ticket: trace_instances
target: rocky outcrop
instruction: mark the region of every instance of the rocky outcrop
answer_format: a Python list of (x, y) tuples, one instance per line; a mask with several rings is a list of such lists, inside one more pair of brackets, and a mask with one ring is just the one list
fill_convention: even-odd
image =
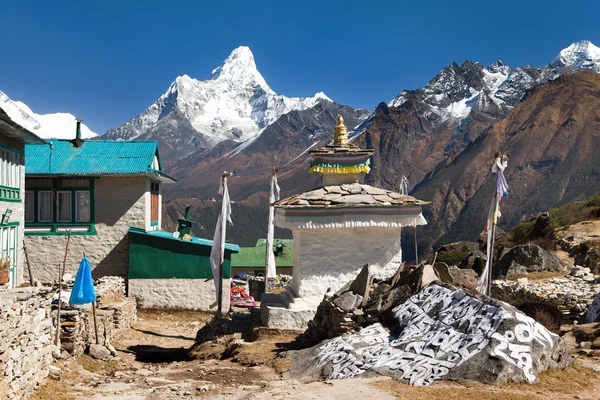
[(428, 385), (438, 380), (475, 380), (486, 383), (523, 382), (535, 382), (540, 372), (550, 369), (565, 368), (573, 361), (560, 338), (520, 311), (506, 304), (486, 297), (478, 298), (448, 285), (433, 283), (391, 310), (392, 319), (387, 327), (380, 322), (362, 328), (359, 332), (326, 340), (313, 347), (288, 354), (293, 359), (291, 374), (303, 378), (340, 379), (376, 373), (389, 376), (412, 385)]
[(534, 244), (526, 244), (513, 247), (499, 260), (493, 266), (493, 278), (504, 277), (509, 277), (512, 275), (520, 275), (533, 272), (550, 271), (561, 271), (563, 267), (562, 261), (554, 254)]
[(438, 278), (431, 266), (424, 265), (409, 271), (402, 271), (403, 265), (392, 278), (384, 280), (374, 279), (367, 264), (354, 281), (346, 285), (333, 295), (325, 298), (320, 304), (314, 317), (308, 324), (307, 330), (297, 338), (298, 343), (304, 347), (311, 346), (325, 339), (359, 331), (362, 327), (379, 322), (388, 325), (391, 309), (404, 302), (414, 293)]
[(568, 252), (570, 256), (574, 258), (576, 264), (589, 268), (593, 273), (600, 273), (600, 220), (594, 220), (592, 221), (584, 221), (559, 230), (554, 235), (561, 249)]

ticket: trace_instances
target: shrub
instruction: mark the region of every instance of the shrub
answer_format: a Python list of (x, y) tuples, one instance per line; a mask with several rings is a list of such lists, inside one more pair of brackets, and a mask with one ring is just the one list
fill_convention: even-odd
[(11, 266), (11, 262), (10, 258), (6, 257), (2, 257), (1, 259), (0, 257), (0, 271), (7, 271), (9, 270)]

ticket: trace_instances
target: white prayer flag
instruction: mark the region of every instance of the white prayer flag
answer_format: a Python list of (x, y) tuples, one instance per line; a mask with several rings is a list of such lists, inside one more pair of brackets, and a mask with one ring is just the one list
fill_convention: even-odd
[(223, 196), (222, 207), (216, 226), (211, 251), (211, 264), (217, 299), (218, 302), (219, 288), (222, 277), (219, 276), (219, 269), (221, 261), (224, 257), (224, 253), (226, 232), (226, 224), (228, 220), (230, 224), (232, 224), (231, 215), (231, 205), (226, 180), (225, 181), (220, 188), (220, 192), (222, 191)]
[(494, 231), (493, 227), (497, 224), (497, 220), (500, 216), (500, 202), (503, 198), (508, 197), (508, 186), (505, 178), (503, 172), (506, 168), (508, 163), (507, 156), (501, 157), (503, 158), (497, 157), (492, 167), (492, 172), (497, 174), (496, 190), (495, 195), (492, 200), (488, 215), (486, 226), (487, 236), (487, 258), (485, 268), (477, 282), (477, 288), (480, 293), (489, 296), (488, 287), (493, 261), (494, 250), (493, 246), (494, 238), (493, 239)]
[(276, 263), (273, 250), (274, 230), (274, 202), (279, 200), (280, 196), (280, 189), (278, 185), (276, 173), (273, 173), (271, 183), (271, 188), (269, 200), (269, 206), (268, 229), (266, 241), (266, 278), (276, 278)]
[(400, 194), (404, 195), (408, 195), (408, 188), (409, 182), (407, 178), (403, 175), (401, 180), (400, 187)]

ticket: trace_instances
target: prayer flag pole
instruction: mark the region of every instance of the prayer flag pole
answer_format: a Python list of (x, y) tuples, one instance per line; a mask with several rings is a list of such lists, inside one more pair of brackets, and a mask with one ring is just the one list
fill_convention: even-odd
[(491, 295), (492, 269), (494, 252), (495, 233), (498, 216), (500, 218), (500, 208), (499, 204), (501, 199), (508, 196), (508, 187), (503, 172), (508, 163), (508, 155), (502, 155), (496, 152), (494, 163), (492, 167), (492, 173), (496, 173), (497, 177), (495, 192), (489, 209), (486, 227), (487, 235), (487, 257), (485, 269), (477, 281), (477, 288), (482, 295)]
[(227, 184), (227, 180), (233, 173), (224, 172), (221, 177), (219, 192), (223, 195), (222, 205), (216, 228), (211, 251), (211, 264), (217, 297), (217, 308), (216, 313), (217, 319), (222, 319), (224, 314), (223, 309), (223, 283), (224, 251), (227, 221), (231, 222), (231, 207)]
[(272, 173), (269, 204), (268, 228), (267, 232), (265, 256), (265, 268), (266, 274), (265, 285), (265, 289), (268, 293), (269, 287), (269, 278), (276, 278), (276, 260), (273, 251), (274, 229), (274, 203), (279, 200), (280, 194), (280, 189), (277, 180), (277, 170), (275, 167)]

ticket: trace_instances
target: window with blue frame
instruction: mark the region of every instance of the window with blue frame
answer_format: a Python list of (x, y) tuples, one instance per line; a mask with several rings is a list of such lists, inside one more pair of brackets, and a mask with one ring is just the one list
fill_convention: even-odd
[(34, 235), (66, 234), (70, 229), (73, 234), (95, 234), (94, 223), (94, 179), (77, 177), (67, 178), (28, 178), (25, 183), (25, 234)]

